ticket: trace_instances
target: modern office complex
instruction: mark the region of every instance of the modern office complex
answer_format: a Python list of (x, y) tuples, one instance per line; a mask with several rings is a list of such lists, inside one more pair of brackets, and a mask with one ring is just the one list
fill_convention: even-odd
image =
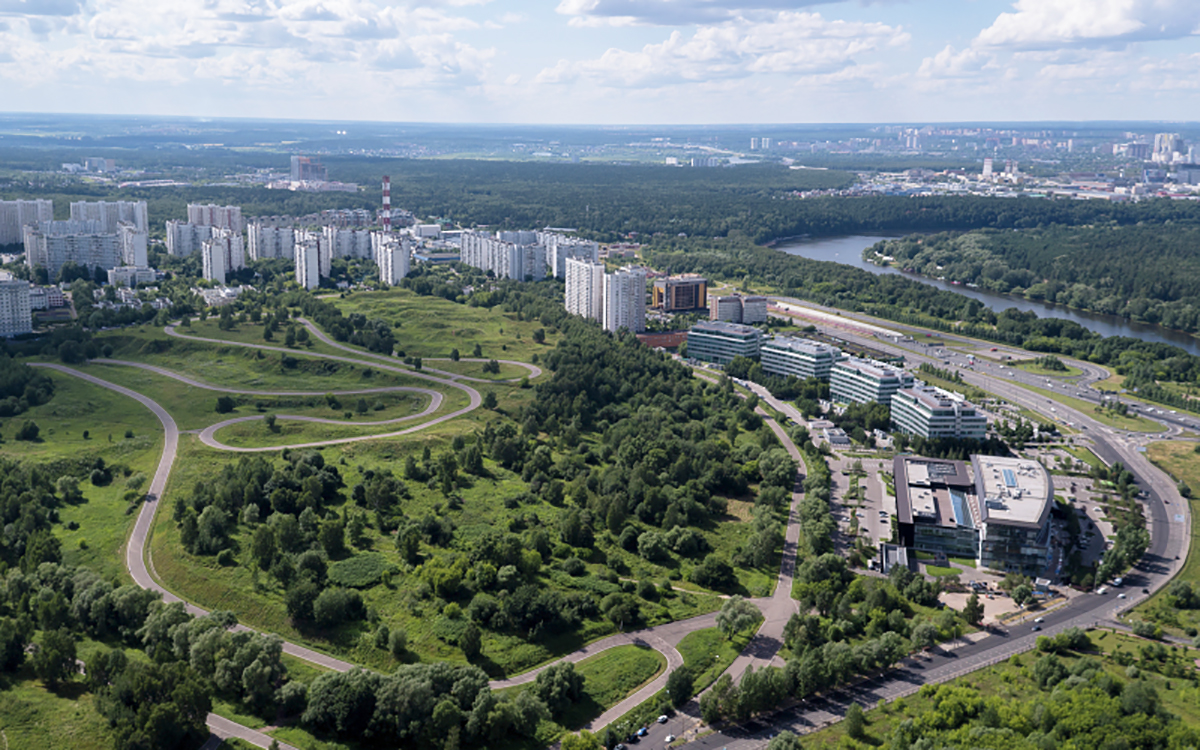
[(893, 425), (900, 431), (930, 439), (953, 438), (983, 440), (987, 431), (987, 419), (970, 403), (957, 394), (933, 387), (922, 385), (898, 390), (891, 398), (891, 414)]
[(65, 263), (70, 262), (92, 269), (98, 268), (105, 269), (123, 265), (121, 241), (117, 233), (103, 231), (100, 221), (46, 221), (37, 226), (26, 226), (24, 238), (26, 262), (31, 268), (40, 266), (45, 268), (51, 280), (56, 279)]
[(759, 355), (762, 335), (759, 330), (751, 326), (723, 321), (701, 321), (693, 326), (688, 332), (687, 341), (687, 357), (726, 365), (738, 356), (756, 359)]
[(409, 273), (410, 266), (411, 247), (409, 241), (394, 234), (382, 232), (372, 232), (371, 237), (373, 257), (378, 268), (380, 281), (385, 284), (396, 285)]
[(156, 273), (154, 268), (133, 266), (121, 266), (107, 270), (108, 283), (117, 286), (123, 286), (131, 289), (142, 283), (153, 283), (156, 279)]
[(603, 325), (605, 330), (616, 332), (623, 328), (635, 333), (645, 331), (646, 296), (646, 270), (639, 267), (626, 267), (604, 276), (603, 287)]
[(289, 222), (285, 227), (262, 221), (251, 221), (247, 227), (247, 246), (249, 257), (253, 260), (284, 258), (290, 259), (294, 258), (295, 231)]
[(464, 232), (461, 237), (461, 262), (485, 271), (491, 271), (498, 278), (506, 278), (522, 281), (527, 279), (540, 280), (545, 278), (546, 260), (546, 248), (537, 243), (537, 233), (530, 231), (515, 231), (511, 232), (499, 232), (495, 236), (480, 232)]
[(595, 261), (599, 261), (599, 246), (596, 242), (548, 231), (536, 232), (536, 242), (545, 247), (545, 256), (554, 277), (559, 278), (565, 278), (566, 270), (566, 261), (570, 258)]
[(567, 312), (603, 323), (605, 265), (593, 260), (570, 257), (565, 260), (565, 304)]
[(793, 375), (800, 379), (817, 378), (828, 382), (833, 365), (846, 358), (839, 349), (830, 345), (799, 338), (779, 336), (762, 344), (761, 351), (761, 362), (765, 372), (782, 377)]
[(703, 277), (691, 275), (655, 280), (652, 287), (652, 307), (668, 312), (687, 311), (703, 308), (707, 303), (707, 280)]
[(195, 224), (171, 220), (167, 220), (165, 227), (165, 240), (168, 253), (173, 256), (182, 257), (187, 257), (200, 250), (202, 243), (212, 237), (213, 226)]
[(148, 231), (147, 201), (99, 201), (91, 202), (82, 201), (70, 203), (70, 217), (72, 221), (91, 221), (100, 222), (100, 232), (117, 232), (119, 222), (129, 222), (142, 231)]
[(997, 571), (1037, 575), (1045, 571), (1050, 561), (1049, 536), (1049, 518), (1054, 486), (1046, 469), (1037, 462), (1022, 459), (987, 456), (971, 456), (970, 473), (965, 462), (898, 455), (894, 460), (898, 531), (901, 545), (922, 551), (972, 559), (981, 567)]
[(244, 245), (242, 234), (231, 230), (214, 228), (210, 239), (203, 242), (201, 248), (202, 257), (203, 277), (224, 284), (229, 273), (245, 267)]
[(711, 298), (709, 302), (710, 320), (716, 320), (748, 324), (763, 323), (767, 321), (767, 298), (760, 296), (729, 295)]
[(861, 359), (846, 359), (833, 364), (830, 377), (832, 401), (847, 403), (864, 403), (873, 402), (890, 405), (892, 397), (899, 389), (911, 387), (914, 383), (913, 375), (905, 371), (877, 361)]
[(191, 224), (226, 229), (241, 233), (245, 227), (240, 206), (218, 206), (214, 204), (188, 204), (187, 209), (187, 222)]
[(29, 225), (39, 225), (42, 221), (53, 221), (53, 204), (51, 200), (42, 200), (22, 200), (0, 201), (0, 245), (9, 245), (22, 243), (24, 239), (24, 226)]
[(32, 332), (32, 311), (30, 299), (30, 284), (26, 281), (12, 278), (10, 274), (0, 273), (0, 337), (9, 337)]

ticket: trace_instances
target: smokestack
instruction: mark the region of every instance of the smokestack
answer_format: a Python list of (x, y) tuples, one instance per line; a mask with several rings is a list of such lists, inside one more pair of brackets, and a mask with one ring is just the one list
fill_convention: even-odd
[(383, 212), (382, 223), (384, 232), (390, 234), (391, 232), (391, 204), (390, 181), (390, 176), (385, 175), (383, 178), (382, 192), (383, 190)]

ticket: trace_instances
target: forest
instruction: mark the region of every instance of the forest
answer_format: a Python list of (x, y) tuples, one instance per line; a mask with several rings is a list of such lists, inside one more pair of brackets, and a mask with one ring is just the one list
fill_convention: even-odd
[(890, 264), (928, 276), (977, 285), (984, 289), (1122, 317), (1194, 333), (1200, 330), (1200, 259), (1195, 252), (1200, 243), (1200, 226), (1172, 223), (1070, 227), (1055, 226), (1009, 231), (987, 229), (963, 233), (942, 233), (885, 241), (866, 251), (867, 257), (890, 256)]

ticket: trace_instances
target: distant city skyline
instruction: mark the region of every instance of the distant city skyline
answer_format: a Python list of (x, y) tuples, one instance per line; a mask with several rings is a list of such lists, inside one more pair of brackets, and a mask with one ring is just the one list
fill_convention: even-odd
[(645, 124), (998, 121), (1196, 119), (1200, 100), (1200, 4), (1192, 0), (789, 0), (562, 0), (554, 4), (473, 0), (212, 0), (201, 3), (165, 3), (158, 0), (0, 0), (0, 79), (7, 111), (322, 119), (476, 123)]

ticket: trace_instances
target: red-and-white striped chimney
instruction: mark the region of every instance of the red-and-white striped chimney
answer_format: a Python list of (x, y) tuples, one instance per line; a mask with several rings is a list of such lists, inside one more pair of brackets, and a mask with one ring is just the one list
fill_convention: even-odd
[(382, 191), (382, 197), (383, 209), (382, 222), (383, 230), (386, 234), (391, 232), (391, 205), (390, 176), (385, 175), (383, 178)]

